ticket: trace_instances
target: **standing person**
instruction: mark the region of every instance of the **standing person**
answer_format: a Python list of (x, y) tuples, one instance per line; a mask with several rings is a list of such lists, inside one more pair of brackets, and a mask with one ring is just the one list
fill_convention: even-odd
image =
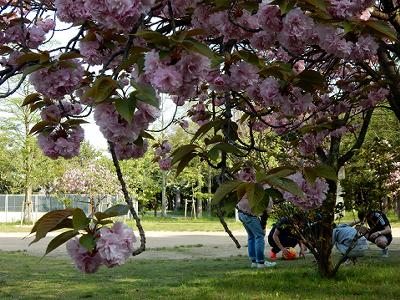
[(268, 237), (268, 241), (271, 247), (270, 255), (270, 259), (277, 259), (276, 254), (282, 251), (282, 256), (289, 256), (290, 254), (287, 248), (290, 247), (295, 247), (298, 243), (300, 247), (300, 256), (304, 257), (306, 248), (304, 244), (300, 240), (293, 232), (293, 226), (287, 217), (283, 217), (273, 226), (270, 232)]
[[(358, 233), (356, 229), (346, 224), (342, 224), (337, 226), (337, 227), (333, 229), (332, 240), (332, 245), (335, 246), (342, 255), (345, 255), (349, 248), (349, 247), (353, 246), (349, 253), (347, 253), (347, 257), (354, 262), (357, 257), (363, 256), (368, 248), (368, 243), (367, 239), (363, 236), (359, 237), (354, 243), (354, 239)], [(351, 262), (348, 259), (346, 262), (347, 263)]]
[(248, 199), (245, 194), (238, 203), (236, 207), (239, 215), (239, 219), (242, 223), (247, 233), (248, 237), (248, 255), (252, 262), (250, 267), (260, 269), (268, 267), (273, 267), (277, 264), (274, 262), (269, 262), (265, 260), (264, 250), (265, 248), (265, 239), (264, 241), (265, 234), (263, 226), (266, 222), (266, 215), (263, 213), (263, 225), (260, 219), (252, 210), (249, 203)]
[(382, 257), (388, 257), (388, 247), (391, 243), (393, 238), (392, 233), (391, 227), (388, 219), (384, 213), (380, 211), (368, 211), (367, 213), (361, 212), (358, 213), (358, 218), (359, 216), (360, 221), (366, 220), (368, 224), (369, 228), (368, 232), (365, 236), (368, 240), (375, 244), (382, 249)]

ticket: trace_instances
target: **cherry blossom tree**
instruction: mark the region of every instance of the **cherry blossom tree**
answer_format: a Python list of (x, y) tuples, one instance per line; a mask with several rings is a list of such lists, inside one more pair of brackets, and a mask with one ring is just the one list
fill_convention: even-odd
[[(214, 198), (215, 205), (228, 204), (232, 192), (239, 196), (246, 195), (256, 208), (262, 209), (266, 194), (278, 192), (304, 210), (321, 209), (324, 217), (321, 223), (320, 237), (322, 241), (314, 252), (321, 274), (328, 277), (334, 274), (331, 250), (331, 239), (336, 193), (336, 175), (339, 169), (362, 145), (374, 107), (385, 104), (385, 99), (400, 120), (400, 81), (395, 62), (397, 58), (399, 25), (397, 1), (334, 1), (269, 1), (183, 0), (110, 0), (94, 1), (66, 0), (46, 1), (2, 0), (0, 25), (4, 28), (0, 35), (3, 68), (0, 72), (0, 85), (6, 84), (12, 76), (21, 75), (21, 81), (0, 94), (2, 98), (10, 96), (27, 77), (38, 92), (27, 96), (22, 104), (41, 112), (42, 120), (32, 130), (38, 137), (39, 144), (45, 154), (53, 158), (77, 156), (83, 137), (82, 122), (91, 113), (108, 142), (122, 190), (133, 216), (138, 220), (130, 199), (118, 161), (142, 157), (148, 148), (149, 127), (159, 116), (160, 93), (168, 94), (177, 106), (190, 107), (186, 115), (200, 126), (190, 143), (174, 150), (169, 158), (162, 152), (160, 166), (164, 169), (176, 164), (179, 172), (196, 156), (220, 171), (219, 187)], [(267, 151), (259, 142), (269, 132), (279, 136), (291, 145), (288, 155), (295, 161), (294, 165), (271, 169), (260, 165), (251, 170), (251, 180), (236, 176), (251, 153)], [(77, 33), (65, 46), (47, 48), (46, 44), (54, 34), (69, 27)], [(347, 150), (341, 147), (342, 136), (354, 133), (354, 142)], [(144, 250), (144, 234), (138, 222), (141, 239), (140, 251)]]

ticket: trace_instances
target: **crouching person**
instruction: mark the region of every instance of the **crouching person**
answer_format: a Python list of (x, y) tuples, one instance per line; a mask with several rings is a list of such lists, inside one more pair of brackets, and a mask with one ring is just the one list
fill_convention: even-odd
[[(342, 255), (346, 255), (349, 259), (344, 263), (348, 264), (352, 261), (355, 262), (357, 258), (365, 255), (366, 250), (368, 250), (368, 243), (367, 239), (363, 236), (359, 237), (355, 242), (354, 240), (357, 234), (358, 234), (356, 229), (346, 224), (342, 224), (333, 229), (332, 239), (332, 243)], [(349, 247), (352, 247), (350, 251), (348, 252)]]
[(382, 249), (382, 257), (388, 257), (388, 247), (391, 243), (393, 238), (392, 233), (391, 226), (388, 219), (384, 213), (380, 211), (368, 211), (367, 213), (359, 212), (358, 215), (360, 221), (356, 222), (357, 223), (366, 220), (368, 225), (369, 229), (361, 226), (361, 230), (366, 231), (365, 237), (371, 242), (375, 244)]
[(287, 248), (294, 247), (299, 243), (300, 249), (300, 256), (304, 258), (306, 248), (305, 246), (296, 235), (294, 232), (293, 224), (292, 224), (287, 217), (283, 217), (273, 226), (270, 232), (268, 237), (268, 241), (271, 247), (270, 255), (270, 259), (274, 260), (278, 257), (275, 255), (282, 251), (282, 256), (284, 257), (291, 256)]

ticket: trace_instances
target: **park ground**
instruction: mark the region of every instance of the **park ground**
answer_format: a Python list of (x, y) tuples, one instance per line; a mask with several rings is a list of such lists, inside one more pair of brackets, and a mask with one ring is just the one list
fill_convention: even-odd
[(17, 232), (13, 226), (2, 226), (0, 231), (0, 299), (166, 299), (386, 299), (400, 299), (399, 271), (400, 267), (400, 226), (393, 227), (395, 239), (392, 245), (389, 258), (381, 258), (379, 249), (372, 245), (368, 253), (354, 266), (343, 266), (335, 279), (323, 279), (318, 275), (313, 257), (308, 254), (305, 260), (288, 261), (278, 260), (277, 268), (264, 270), (250, 269), (247, 258), (246, 233), (233, 225), (234, 233), (243, 247), (238, 250), (224, 232), (206, 231), (176, 231), (168, 224), (163, 226), (170, 231), (147, 231), (147, 252), (129, 260), (125, 265), (112, 269), (101, 268), (98, 273), (91, 275), (82, 274), (75, 269), (63, 246), (40, 261), (48, 242), (54, 235), (28, 247), (31, 238), (25, 238), (28, 232)]

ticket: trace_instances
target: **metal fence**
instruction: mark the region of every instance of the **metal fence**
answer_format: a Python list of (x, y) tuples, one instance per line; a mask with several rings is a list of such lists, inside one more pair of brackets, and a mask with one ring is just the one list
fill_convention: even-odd
[[(89, 202), (89, 195), (68, 194), (62, 195), (32, 194), (32, 209), (31, 211), (34, 222), (47, 212), (68, 207), (81, 208), (87, 215), (89, 212), (90, 205)], [(23, 206), (25, 195), (0, 194), (0, 222), (16, 222), (21, 220), (23, 212)], [(102, 211), (115, 204), (123, 202), (123, 199), (119, 199), (118, 196), (108, 195), (101, 198), (101, 200), (95, 199), (96, 211)], [(137, 212), (137, 202), (134, 201), (134, 205)]]

